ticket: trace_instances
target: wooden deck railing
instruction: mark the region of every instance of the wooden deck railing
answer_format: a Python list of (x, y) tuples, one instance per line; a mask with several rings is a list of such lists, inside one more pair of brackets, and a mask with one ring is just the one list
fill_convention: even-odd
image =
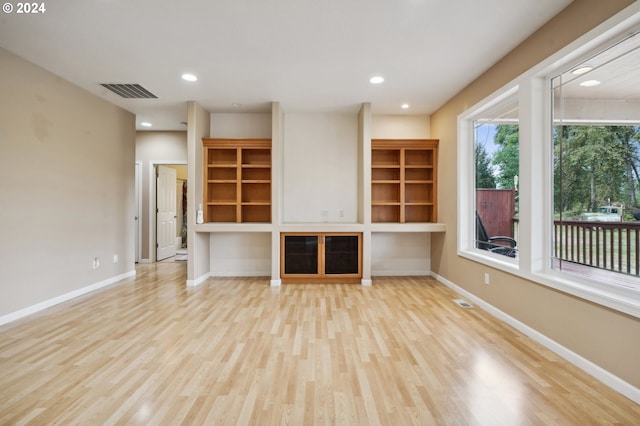
[(640, 223), (629, 222), (554, 221), (554, 258), (602, 269), (636, 276), (640, 276)]

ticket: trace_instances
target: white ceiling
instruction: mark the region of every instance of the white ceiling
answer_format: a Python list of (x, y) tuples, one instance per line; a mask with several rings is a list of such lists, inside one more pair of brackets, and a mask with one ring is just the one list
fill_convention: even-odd
[[(46, 12), (37, 14), (0, 13), (0, 46), (137, 115), (137, 125), (146, 120), (153, 124), (152, 130), (185, 130), (186, 101), (195, 100), (210, 112), (267, 112), (271, 101), (280, 101), (285, 111), (357, 111), (361, 102), (371, 102), (374, 114), (430, 114), (569, 4), (570, 0), (211, 0), (44, 0)], [(156, 95), (159, 99), (124, 99), (102, 87), (99, 83), (138, 83)], [(179, 77), (186, 72), (195, 73), (199, 79), (194, 83), (185, 82)], [(382, 75), (386, 81), (377, 87), (367, 82), (372, 75)], [(410, 110), (401, 110), (400, 104), (410, 103)]]

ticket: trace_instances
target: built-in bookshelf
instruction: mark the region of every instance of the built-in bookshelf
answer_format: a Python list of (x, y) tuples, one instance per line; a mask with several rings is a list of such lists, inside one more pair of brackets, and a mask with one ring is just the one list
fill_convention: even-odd
[(437, 222), (437, 156), (438, 140), (384, 140), (372, 140), (371, 173), (371, 215), (373, 223), (402, 223)]
[(271, 222), (271, 139), (203, 139), (204, 177), (204, 214), (205, 222), (233, 222), (237, 223), (258, 222)]

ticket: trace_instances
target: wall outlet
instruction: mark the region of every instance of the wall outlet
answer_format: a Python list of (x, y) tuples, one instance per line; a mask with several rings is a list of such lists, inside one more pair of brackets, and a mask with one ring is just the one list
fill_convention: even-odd
[(118, 263), (119, 259), (118, 254), (114, 254), (113, 257), (113, 261), (114, 265), (116, 263)]
[(340, 210), (339, 213), (339, 217), (344, 217), (344, 210)]
[(321, 216), (326, 218), (327, 216), (328, 218), (328, 210), (324, 209), (322, 209), (321, 212)]
[(485, 273), (484, 276), (484, 283), (485, 285), (489, 285), (490, 283), (490, 277), (489, 273)]
[(92, 264), (94, 270), (95, 269), (99, 268), (100, 264), (100, 259), (98, 257), (94, 257)]

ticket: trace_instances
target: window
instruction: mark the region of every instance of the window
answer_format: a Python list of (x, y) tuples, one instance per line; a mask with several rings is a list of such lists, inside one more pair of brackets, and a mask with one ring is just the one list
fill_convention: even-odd
[(486, 111), (473, 121), (474, 133), (475, 204), (475, 247), (496, 254), (517, 259), (518, 191), (519, 167), (519, 135), (517, 98), (511, 97), (504, 102)]
[(577, 64), (551, 79), (553, 120), (553, 215), (551, 269), (559, 272), (593, 278), (605, 283), (640, 288), (640, 75), (637, 70), (640, 59), (640, 34), (636, 33)]
[[(491, 267), (640, 318), (640, 72), (640, 6), (629, 8), (626, 17), (613, 19), (540, 63), (458, 117), (458, 254)], [(491, 220), (481, 213), (481, 208), (502, 212), (512, 219), (512, 227), (504, 231), (487, 230), (486, 235), (503, 233), (517, 241), (513, 254), (506, 254), (479, 235), (479, 221), (485, 226)], [(513, 194), (499, 201), (486, 199), (484, 193), (509, 191)], [(513, 199), (513, 209), (507, 204)]]
[(459, 247), (461, 254), (475, 259), (491, 263), (507, 263), (512, 267), (518, 264), (518, 248), (517, 244), (519, 223), (518, 212), (519, 160), (520, 162), (519, 143), (518, 88), (513, 88), (495, 99), (471, 109), (460, 121), (460, 128), (466, 137), (459, 139), (459, 151), (468, 155), (462, 155), (459, 167), (461, 171), (460, 205), (465, 205), (464, 212), (461, 216), (464, 230), (459, 233), (460, 241)]

